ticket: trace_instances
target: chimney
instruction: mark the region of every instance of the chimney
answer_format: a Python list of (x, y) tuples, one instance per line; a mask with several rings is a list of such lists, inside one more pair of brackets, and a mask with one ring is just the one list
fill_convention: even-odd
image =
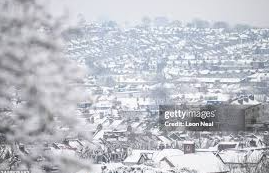
[(243, 99), (238, 99), (238, 104), (239, 102), (242, 106), (243, 102)]
[(249, 99), (253, 101), (254, 99), (254, 95), (250, 95), (249, 98)]
[(249, 97), (244, 97), (244, 102), (248, 102), (249, 101)]
[(195, 142), (191, 141), (185, 141), (183, 142), (183, 146), (184, 154), (196, 153), (195, 152)]
[(101, 112), (99, 115), (100, 119), (103, 119), (104, 117), (104, 113)]

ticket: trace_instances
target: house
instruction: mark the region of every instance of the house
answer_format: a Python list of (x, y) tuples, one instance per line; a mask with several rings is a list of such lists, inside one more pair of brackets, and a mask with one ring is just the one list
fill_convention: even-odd
[(224, 141), (222, 141), (218, 143), (216, 147), (218, 151), (220, 151), (228, 149), (235, 149), (239, 147), (239, 142), (232, 142), (228, 141), (230, 142)]
[(227, 150), (219, 153), (217, 155), (220, 159), (231, 171), (250, 170), (254, 171), (264, 163), (265, 160), (266, 162), (266, 156), (262, 150)]
[(179, 155), (183, 155), (184, 154), (183, 151), (182, 151), (178, 149), (164, 149), (162, 150), (132, 150), (130, 154), (129, 152), (129, 156), (122, 162), (126, 165), (137, 165), (149, 163), (153, 164), (157, 166), (160, 166), (160, 162), (163, 158), (171, 156)]
[(161, 150), (157, 151), (159, 152), (155, 152), (152, 158), (152, 161), (157, 164), (159, 164), (161, 160), (165, 157), (176, 156), (177, 154), (177, 156), (185, 154), (183, 153), (184, 152), (178, 149), (165, 149)]
[(77, 150), (82, 148), (83, 147), (83, 143), (78, 139), (66, 139), (65, 141), (64, 139), (64, 144), (65, 144), (69, 147), (71, 148), (69, 149)]
[(152, 159), (153, 155), (156, 151), (152, 150), (132, 150), (130, 154), (129, 152), (129, 156), (127, 156), (127, 157), (123, 162), (123, 164), (130, 166), (140, 164), (146, 163), (145, 162)]
[(225, 173), (229, 172), (228, 167), (227, 167), (222, 163), (220, 159), (216, 157), (213, 153), (209, 152), (196, 152), (195, 149), (195, 143), (191, 141), (184, 141), (183, 144), (183, 153), (185, 154), (180, 153), (173, 155), (174, 154), (167, 155), (160, 160), (159, 164), (160, 168), (168, 170), (178, 170), (185, 169), (194, 170), (198, 172), (196, 173)]
[(159, 148), (164, 147), (164, 148), (171, 147), (172, 143), (173, 142), (169, 139), (167, 139), (169, 138), (162, 135), (158, 135), (157, 137), (159, 145)]
[(244, 111), (245, 122), (245, 126), (246, 130), (252, 130), (259, 129), (263, 128), (265, 123), (266, 123), (265, 112), (265, 106), (259, 102), (254, 98), (254, 95), (249, 95), (247, 96), (241, 96), (237, 98), (232, 100), (231, 104), (233, 105), (240, 106)]
[(196, 173), (225, 173), (229, 172), (229, 170), (221, 161), (221, 160), (216, 157), (213, 153), (207, 152), (203, 152), (201, 153), (191, 153), (182, 155), (168, 156), (163, 158), (160, 162), (160, 167), (167, 170), (171, 170), (176, 169), (176, 170), (185, 169), (194, 170), (198, 172)]

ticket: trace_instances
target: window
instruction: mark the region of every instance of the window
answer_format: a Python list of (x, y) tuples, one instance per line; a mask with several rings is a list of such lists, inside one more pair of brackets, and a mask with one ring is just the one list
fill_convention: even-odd
[(186, 148), (187, 151), (191, 151), (191, 146), (189, 145), (187, 145)]

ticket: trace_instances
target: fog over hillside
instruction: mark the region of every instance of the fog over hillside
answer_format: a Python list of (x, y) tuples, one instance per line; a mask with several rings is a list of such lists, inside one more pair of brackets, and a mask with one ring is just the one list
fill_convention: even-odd
[(64, 0), (62, 1), (51, 1), (51, 5), (52, 13), (58, 14), (64, 9), (69, 11), (71, 19), (70, 18), (71, 23), (76, 23), (78, 14), (81, 14), (85, 16), (86, 20), (90, 21), (103, 20), (113, 20), (121, 24), (127, 23), (136, 24), (145, 16), (152, 18), (160, 16), (164, 16), (174, 20), (179, 20), (187, 22), (197, 18), (210, 21), (224, 21), (233, 24), (241, 23), (261, 27), (269, 26), (269, 19), (264, 16), (269, 16), (269, 13), (267, 8), (269, 5), (269, 1), (265, 0), (127, 0), (129, 1), (121, 0), (79, 0), (75, 1), (69, 0)]

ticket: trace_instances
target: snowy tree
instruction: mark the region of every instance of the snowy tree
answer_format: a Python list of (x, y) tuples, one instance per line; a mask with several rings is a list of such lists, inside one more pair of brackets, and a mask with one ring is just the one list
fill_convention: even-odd
[(167, 18), (163, 16), (159, 16), (155, 18), (154, 19), (154, 25), (157, 26), (166, 26), (170, 23), (169, 22), (168, 18)]
[(229, 24), (226, 22), (222, 21), (218, 21), (214, 23), (213, 24), (213, 28), (219, 29), (220, 28), (229, 29)]
[(12, 147), (13, 154), (6, 163), (0, 163), (1, 169), (12, 169), (15, 164), (19, 161), (19, 166), (13, 169), (29, 169), (35, 173), (41, 172), (46, 167), (51, 167), (55, 166), (62, 172), (69, 173), (74, 173), (80, 167), (89, 166), (76, 158), (57, 154), (44, 150), (44, 144), (60, 141), (65, 137), (59, 127), (64, 127), (74, 133), (78, 132), (76, 122), (75, 110), (78, 99), (76, 95), (74, 84), (78, 83), (82, 74), (72, 62), (64, 58), (62, 54), (62, 43), (60, 38), (62, 26), (60, 20), (55, 20), (48, 12), (44, 5), (47, 1), (37, 0), (0, 0), (0, 90), (0, 134), (4, 136), (5, 141), (0, 141)]
[(208, 21), (196, 18), (196, 20), (195, 18), (192, 22), (195, 27), (200, 28), (209, 28), (210, 27), (210, 23)]
[(143, 17), (142, 20), (142, 26), (147, 27), (149, 27), (150, 26), (152, 21), (151, 20), (149, 17)]

